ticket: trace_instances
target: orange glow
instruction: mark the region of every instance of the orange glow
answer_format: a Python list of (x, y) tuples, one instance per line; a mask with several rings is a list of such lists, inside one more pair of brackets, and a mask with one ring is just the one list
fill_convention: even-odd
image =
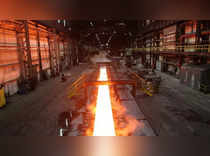
[[(130, 114), (127, 111), (127, 109), (121, 102), (117, 97), (116, 91), (113, 86), (103, 85), (98, 86), (98, 91), (92, 93), (92, 96), (97, 96), (92, 99), (97, 99), (92, 101), (90, 105), (87, 107), (88, 109), (94, 117), (94, 120), (92, 120), (91, 119), (89, 128), (86, 129), (85, 135), (88, 136), (128, 136), (133, 135), (138, 126), (140, 129), (141, 125), (140, 122), (134, 117)], [(107, 70), (106, 67), (102, 67), (101, 69), (100, 67), (100, 72), (98, 80), (100, 81), (104, 81), (108, 80)]]
[[(112, 110), (111, 100), (110, 95), (109, 86), (107, 85), (100, 85), (98, 88), (98, 95), (97, 99), (95, 116), (94, 127), (93, 135), (96, 136), (116, 136), (114, 122)], [(100, 68), (100, 72), (99, 81), (104, 81), (108, 80), (106, 68), (105, 67), (101, 67), (103, 68)]]
[(134, 117), (132, 115), (128, 114), (127, 109), (124, 105), (122, 105), (120, 101), (115, 98), (115, 90), (111, 88), (110, 89), (111, 99), (112, 103), (112, 107), (114, 114), (115, 123), (115, 127), (116, 135), (119, 136), (128, 136), (132, 135), (134, 131), (135, 131), (137, 127), (141, 127), (141, 125), (139, 121)]

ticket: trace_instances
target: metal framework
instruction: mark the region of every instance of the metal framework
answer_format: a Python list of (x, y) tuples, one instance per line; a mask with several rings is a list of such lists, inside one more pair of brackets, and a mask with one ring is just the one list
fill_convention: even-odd
[(136, 96), (136, 92), (137, 82), (132, 80), (111, 80), (107, 81), (88, 81), (83, 84), (83, 86), (85, 89), (85, 94), (87, 97), (87, 87), (91, 86), (106, 85), (110, 85), (108, 86), (115, 85), (131, 85), (133, 87), (132, 90), (132, 95), (135, 96)]
[(183, 64), (186, 63), (201, 64), (205, 64), (210, 63), (210, 21), (195, 20), (171, 21), (162, 21), (159, 20), (155, 21), (147, 21), (143, 22), (143, 26), (138, 37), (136, 38), (137, 46), (127, 50), (133, 51), (133, 54), (141, 56), (142, 64), (148, 65), (153, 68), (157, 68), (156, 67), (157, 62), (163, 63), (176, 68), (180, 69)]
[(5, 84), (5, 90), (8, 95), (14, 94), (18, 89), (18, 82), (22, 83), (36, 78), (39, 80), (43, 80), (43, 73), (53, 76), (57, 73), (61, 72), (61, 67), (64, 68), (71, 65), (71, 63), (79, 53), (75, 54), (75, 50), (70, 47), (77, 46), (77, 42), (74, 42), (74, 45), (72, 45), (71, 39), (66, 39), (62, 34), (58, 34), (54, 29), (50, 29), (40, 24), (33, 21), (15, 20), (1, 20), (0, 23), (0, 84), (3, 83)]

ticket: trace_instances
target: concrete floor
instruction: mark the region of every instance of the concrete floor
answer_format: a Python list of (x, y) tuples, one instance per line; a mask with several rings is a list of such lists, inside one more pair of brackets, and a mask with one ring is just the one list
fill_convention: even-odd
[(160, 87), (160, 93), (151, 97), (145, 95), (139, 90), (137, 94), (136, 100), (138, 104), (148, 120), (149, 120), (153, 128), (159, 136), (210, 136), (210, 95), (206, 95), (198, 91), (192, 89), (179, 83), (179, 80), (167, 74), (158, 72), (158, 73), (162, 78), (162, 83)]
[[(210, 95), (206, 95), (180, 84), (178, 80), (168, 75), (161, 73), (157, 73), (161, 75), (163, 80), (160, 89), (160, 93), (151, 97), (144, 95), (141, 91), (137, 91), (136, 101), (148, 121), (149, 119), (150, 124), (157, 134), (161, 136), (210, 136)], [(16, 95), (9, 98), (9, 103), (5, 108), (0, 110), (0, 136), (58, 136), (58, 128), (57, 121), (58, 115), (62, 112), (73, 108), (76, 101), (67, 98), (68, 91), (68, 87), (81, 73), (81, 72), (86, 70), (88, 65), (84, 64), (67, 71), (73, 75), (65, 82), (61, 83), (60, 78), (51, 79), (40, 83), (36, 90), (26, 95)]]
[(26, 95), (17, 95), (13, 96), (8, 99), (9, 103), (6, 107), (0, 110), (0, 135), (3, 136), (57, 136), (58, 132), (57, 119), (59, 114), (64, 111), (71, 109), (74, 105), (74, 101), (67, 98), (68, 92), (68, 87), (81, 73), (88, 66), (84, 64), (73, 68), (66, 73), (71, 73), (71, 75), (66, 82), (61, 82), (60, 77), (55, 78), (42, 82), (40, 82), (36, 90)]

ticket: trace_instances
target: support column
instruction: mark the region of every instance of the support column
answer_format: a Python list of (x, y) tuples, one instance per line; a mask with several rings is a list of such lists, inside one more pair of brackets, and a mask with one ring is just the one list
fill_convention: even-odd
[(24, 55), (24, 51), (23, 51), (21, 43), (22, 43), (21, 40), (21, 35), (20, 37), (21, 33), (17, 31), (16, 32), (16, 36), (17, 44), (18, 58), (20, 66), (20, 82), (23, 82), (25, 78), (25, 73), (24, 64), (23, 60), (24, 61), (23, 59)]
[(50, 68), (51, 76), (55, 75), (54, 74), (54, 72), (52, 62), (52, 56), (51, 51), (50, 40), (49, 29), (48, 31), (48, 35), (47, 39), (48, 43), (48, 48), (49, 56)]
[(64, 63), (65, 67), (64, 65), (65, 68), (68, 63), (68, 59), (65, 45), (65, 41), (63, 40), (62, 44), (63, 44), (64, 58), (65, 65)]
[(68, 62), (68, 68), (70, 68), (70, 45), (68, 44), (70, 44), (68, 40), (65, 42), (66, 48), (66, 55)]
[(157, 55), (155, 54), (153, 54), (153, 67), (152, 65), (153, 70), (157, 68), (156, 67)]
[(196, 42), (195, 40), (196, 44), (196, 48), (198, 48), (199, 43), (200, 44), (201, 30), (201, 23), (202, 22), (198, 21), (196, 23)]
[(62, 63), (60, 55), (60, 36), (56, 36), (56, 40), (57, 44), (56, 43), (57, 47), (57, 52), (58, 66), (58, 73), (60, 73), (61, 69), (61, 63)]
[(27, 58), (27, 62), (28, 74), (27, 72), (28, 76), (28, 79), (32, 79), (33, 77), (32, 61), (31, 54), (30, 43), (29, 34), (29, 30), (27, 21), (25, 19), (24, 24), (25, 32), (26, 46)]
[(39, 65), (40, 79), (41, 81), (43, 78), (43, 73), (42, 64), (42, 60), (40, 46), (40, 35), (39, 31), (38, 26), (36, 26), (37, 36), (37, 50), (39, 58)]
[(56, 68), (55, 74), (56, 76), (59, 72), (59, 62), (58, 58), (59, 60), (58, 55), (58, 48), (57, 43), (58, 45), (57, 40), (56, 31), (57, 30), (53, 29), (53, 45), (54, 49), (52, 50), (54, 50), (55, 62), (56, 66), (55, 64)]
[(150, 39), (150, 61), (149, 64), (151, 68), (152, 66), (152, 39)]
[(77, 61), (76, 59), (76, 64), (79, 65), (79, 53), (78, 42), (76, 45), (76, 55)]
[(184, 52), (184, 48), (183, 47), (185, 43), (184, 44), (184, 39), (183, 38), (179, 38), (184, 34), (185, 34), (185, 30), (183, 29), (186, 27), (178, 23), (176, 26), (177, 26), (176, 31), (176, 41), (178, 44), (179, 48), (176, 47), (176, 50), (179, 52)]
[(68, 39), (67, 46), (67, 51), (68, 57), (67, 55), (68, 59), (68, 65), (70, 69), (71, 65), (71, 43)]
[(178, 66), (180, 71), (181, 71), (182, 63), (183, 65), (183, 59), (184, 59), (180, 54), (179, 56), (179, 62)]
[(73, 45), (72, 52), (73, 66), (75, 66), (77, 61), (76, 47), (76, 45), (75, 40), (72, 41)]
[(21, 27), (18, 27), (16, 31), (16, 36), (17, 46), (18, 56), (20, 67), (20, 81), (23, 82), (25, 78), (25, 74), (24, 63), (24, 59), (23, 61), (24, 56), (23, 45), (24, 47), (23, 43), (23, 39), (21, 35), (22, 33), (21, 34), (22, 30)]

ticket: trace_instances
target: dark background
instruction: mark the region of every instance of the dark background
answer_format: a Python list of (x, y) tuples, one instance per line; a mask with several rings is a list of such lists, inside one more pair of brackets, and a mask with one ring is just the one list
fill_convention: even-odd
[(164, 20), (179, 19), (210, 19), (209, 5), (209, 1), (205, 0), (43, 0), (9, 0), (5, 1), (2, 0), (2, 4), (0, 8), (1, 12), (0, 17), (3, 18), (7, 18), (7, 17), (19, 19), (27, 18), (28, 19), (51, 19), (66, 18), (76, 20), (76, 19), (80, 20), (112, 18), (113, 19), (160, 19)]
[(205, 137), (37, 137), (1, 137), (0, 145), (1, 155), (4, 156), (97, 156), (95, 155), (104, 156), (108, 154), (115, 156), (209, 156), (210, 152), (210, 143), (209, 138)]

